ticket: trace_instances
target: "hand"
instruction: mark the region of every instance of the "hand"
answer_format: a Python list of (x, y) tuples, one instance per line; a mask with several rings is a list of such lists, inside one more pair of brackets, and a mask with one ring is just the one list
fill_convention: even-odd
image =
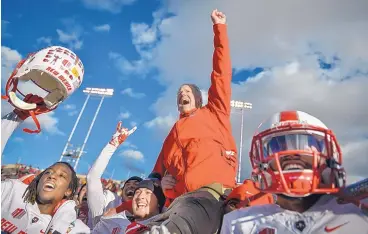
[[(43, 98), (40, 97), (36, 95), (31, 94), (27, 94), (23, 100), (25, 102), (29, 103), (33, 103), (37, 104), (40, 108), (40, 110), (44, 110), (46, 111), (48, 110), (45, 103), (44, 102)], [(20, 119), (24, 120), (30, 116), (30, 111), (25, 111), (18, 109), (14, 109), (13, 111)], [(35, 113), (36, 115), (41, 113)]]
[(225, 14), (221, 12), (216, 9), (212, 11), (211, 16), (211, 17), (213, 24), (226, 24), (226, 16)]
[(164, 176), (161, 181), (161, 185), (163, 190), (169, 189), (173, 189), (174, 188), (176, 184), (176, 180), (175, 179), (172, 175), (168, 174)]
[(133, 133), (134, 133), (137, 128), (136, 126), (130, 130), (127, 129), (122, 127), (122, 122), (120, 121), (119, 120), (116, 131), (109, 143), (110, 144), (116, 147), (120, 146), (127, 138), (127, 137)]

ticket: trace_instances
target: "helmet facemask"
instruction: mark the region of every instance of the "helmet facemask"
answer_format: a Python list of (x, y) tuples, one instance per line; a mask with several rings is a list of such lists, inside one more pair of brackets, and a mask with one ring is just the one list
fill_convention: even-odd
[(281, 126), (264, 131), (258, 134), (253, 138), (250, 156), (253, 169), (253, 176), (262, 192), (275, 193), (281, 193), (288, 196), (295, 197), (304, 197), (316, 193), (337, 193), (339, 189), (345, 185), (345, 174), (344, 170), (341, 166), (342, 161), (340, 149), (335, 137), (331, 131), (327, 129), (305, 125), (289, 123), (288, 125)]

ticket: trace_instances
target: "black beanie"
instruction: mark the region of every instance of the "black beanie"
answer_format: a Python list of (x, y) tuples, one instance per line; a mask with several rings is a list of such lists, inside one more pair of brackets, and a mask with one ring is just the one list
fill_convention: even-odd
[[(192, 91), (195, 98), (195, 107), (197, 108), (201, 108), (203, 104), (202, 95), (202, 94), (199, 87), (197, 85), (193, 84), (184, 84), (180, 86), (179, 91), (180, 89), (180, 88), (186, 85), (190, 87)], [(178, 102), (180, 100), (177, 100), (177, 104)]]
[(135, 191), (140, 188), (144, 188), (148, 189), (154, 193), (158, 201), (159, 209), (160, 213), (166, 201), (166, 199), (161, 186), (155, 180), (149, 179), (144, 179), (146, 180), (142, 180), (138, 185)]

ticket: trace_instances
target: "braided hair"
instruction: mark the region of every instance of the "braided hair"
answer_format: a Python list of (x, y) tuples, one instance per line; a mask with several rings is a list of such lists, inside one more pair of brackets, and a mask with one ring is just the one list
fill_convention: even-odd
[(65, 199), (70, 200), (72, 200), (77, 190), (78, 185), (79, 181), (77, 176), (76, 173), (73, 168), (69, 163), (65, 162), (56, 162), (36, 176), (33, 181), (29, 184), (24, 193), (22, 197), (24, 202), (26, 203), (28, 202), (34, 205), (37, 199), (37, 187), (40, 180), (46, 171), (50, 168), (58, 164), (62, 164), (68, 166), (72, 173), (71, 178), (71, 180), (68, 187), (72, 192), (68, 197), (65, 197)]

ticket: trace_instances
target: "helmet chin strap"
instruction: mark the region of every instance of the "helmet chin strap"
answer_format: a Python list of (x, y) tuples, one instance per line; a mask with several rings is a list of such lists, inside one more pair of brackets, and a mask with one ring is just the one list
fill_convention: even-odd
[(35, 111), (29, 111), (29, 113), (33, 120), (36, 125), (37, 129), (35, 130), (31, 130), (27, 128), (24, 128), (23, 130), (24, 132), (32, 134), (33, 133), (40, 133), (41, 131), (40, 124), (34, 112)]

